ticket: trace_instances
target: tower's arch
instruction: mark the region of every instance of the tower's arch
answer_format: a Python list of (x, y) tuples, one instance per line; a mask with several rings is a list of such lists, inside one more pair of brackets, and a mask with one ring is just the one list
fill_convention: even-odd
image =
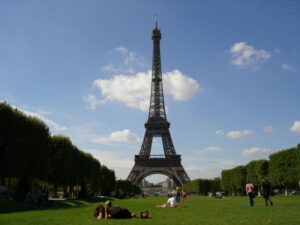
[(140, 184), (142, 180), (152, 175), (164, 175), (168, 177), (173, 180), (176, 184), (177, 186), (181, 186), (182, 184), (176, 175), (166, 169), (157, 169), (153, 168), (148, 170), (143, 173), (142, 172), (138, 178), (137, 177), (136, 183), (139, 184)]

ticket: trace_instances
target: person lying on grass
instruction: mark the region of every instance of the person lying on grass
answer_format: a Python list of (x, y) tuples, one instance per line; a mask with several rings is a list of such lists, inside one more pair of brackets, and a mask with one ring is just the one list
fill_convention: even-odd
[[(129, 210), (116, 205), (112, 205), (111, 200), (110, 202), (109, 200), (105, 202), (105, 206), (104, 207), (100, 205), (95, 210), (94, 216), (98, 219), (107, 219), (111, 218), (116, 219), (122, 219), (135, 218), (137, 217), (136, 214), (132, 214)], [(149, 212), (147, 211), (142, 211), (140, 214), (140, 218), (144, 219), (149, 217)]]
[(166, 204), (158, 205), (155, 207), (160, 208), (173, 208), (178, 206), (178, 204), (174, 196), (173, 196), (169, 194), (168, 197), (168, 199)]
[(104, 219), (105, 215), (105, 209), (102, 205), (98, 205), (100, 206), (97, 206), (94, 212), (94, 216), (98, 219)]

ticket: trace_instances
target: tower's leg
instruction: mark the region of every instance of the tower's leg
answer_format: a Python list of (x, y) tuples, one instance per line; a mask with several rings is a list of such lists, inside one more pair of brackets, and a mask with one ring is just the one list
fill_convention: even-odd
[(144, 158), (149, 157), (151, 150), (153, 138), (153, 135), (152, 135), (146, 130), (143, 141), (140, 151), (139, 155), (144, 157), (146, 157)]

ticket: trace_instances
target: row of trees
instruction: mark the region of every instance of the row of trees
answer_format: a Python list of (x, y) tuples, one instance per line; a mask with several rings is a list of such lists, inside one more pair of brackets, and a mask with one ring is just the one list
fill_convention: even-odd
[(288, 189), (299, 189), (300, 183), (300, 143), (297, 147), (296, 147), (280, 151), (270, 155), (269, 160), (254, 160), (245, 165), (238, 166), (227, 170), (223, 170), (221, 174), (221, 179), (217, 178), (213, 179), (197, 179), (187, 183), (184, 186), (185, 191), (189, 193), (196, 193), (206, 195), (210, 192), (214, 193), (218, 191), (224, 191), (230, 194), (237, 194), (241, 195), (245, 194), (245, 186), (248, 181), (251, 181), (254, 185), (258, 193), (261, 189), (261, 180), (267, 177), (274, 188), (280, 189), (284, 189), (286, 194)]
[(126, 180), (117, 180), (116, 182), (114, 194), (115, 197), (122, 198), (130, 197), (138, 195), (142, 193), (142, 190), (136, 185), (131, 182), (132, 181)]
[(114, 172), (106, 167), (100, 164), (100, 162), (89, 154), (79, 150), (71, 141), (68, 137), (62, 136), (51, 136), (47, 125), (42, 121), (34, 117), (28, 116), (6, 103), (0, 103), (0, 183), (10, 187), (12, 182), (17, 181), (15, 189), (18, 193), (14, 196), (19, 200), (24, 199), (26, 192), (28, 192), (33, 181), (37, 181), (45, 186), (51, 185), (55, 194), (59, 188), (64, 190), (65, 194), (74, 192), (74, 188), (81, 191), (82, 198), (89, 194), (93, 195), (97, 194), (108, 195), (114, 191), (116, 181)]
[(184, 186), (184, 190), (188, 193), (195, 193), (203, 195), (207, 195), (209, 192), (214, 193), (220, 191), (221, 187), (220, 179), (218, 178), (214, 178), (216, 179), (197, 179), (187, 183)]
[(280, 189), (284, 189), (286, 194), (288, 189), (298, 189), (300, 184), (300, 145), (299, 143), (297, 147), (296, 147), (280, 151), (270, 155), (269, 160), (257, 160), (249, 162), (246, 166), (238, 166), (234, 168), (227, 170), (223, 170), (221, 174), (221, 181), (222, 189), (228, 193), (237, 194), (245, 194), (245, 186), (246, 182), (251, 181), (259, 192), (260, 189), (262, 178), (268, 177), (273, 187)]

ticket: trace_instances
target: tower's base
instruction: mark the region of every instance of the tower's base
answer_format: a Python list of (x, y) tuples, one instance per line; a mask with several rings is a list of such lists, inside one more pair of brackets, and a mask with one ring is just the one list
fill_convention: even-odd
[(181, 163), (181, 155), (171, 155), (167, 156), (167, 158), (163, 155), (156, 155), (148, 157), (143, 157), (139, 155), (135, 155), (135, 164), (129, 175), (127, 179), (138, 185), (144, 178), (150, 175), (155, 174), (162, 174), (167, 176), (171, 178), (176, 184), (180, 186), (185, 183), (190, 181), (188, 176)]

